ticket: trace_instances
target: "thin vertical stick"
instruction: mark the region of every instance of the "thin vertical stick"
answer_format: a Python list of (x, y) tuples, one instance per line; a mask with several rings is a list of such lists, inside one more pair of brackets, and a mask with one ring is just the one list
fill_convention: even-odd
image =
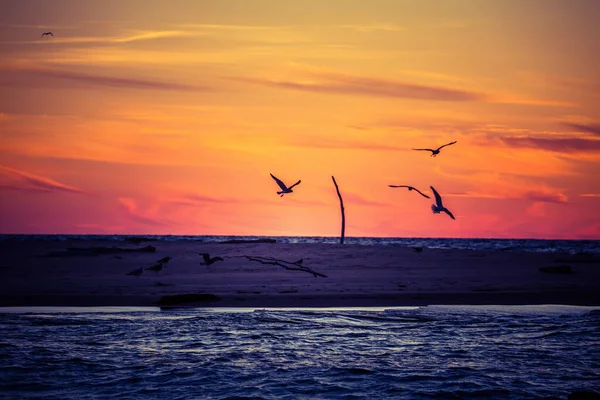
[(340, 201), (340, 205), (342, 217), (341, 227), (341, 231), (340, 244), (344, 244), (345, 230), (345, 214), (343, 202), (338, 186), (334, 177), (332, 175), (332, 179), (336, 189), (336, 191)]

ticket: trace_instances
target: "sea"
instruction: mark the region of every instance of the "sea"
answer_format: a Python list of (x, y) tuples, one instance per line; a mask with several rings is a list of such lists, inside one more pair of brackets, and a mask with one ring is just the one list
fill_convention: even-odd
[[(576, 391), (592, 391), (600, 394), (600, 308), (550, 304), (526, 306), (448, 306), (434, 305), (423, 307), (273, 309), (114, 307), (0, 307), (0, 399), (387, 399), (565, 399)], [(508, 251), (547, 251), (599, 254), (599, 241), (477, 239), (367, 238), (346, 238), (347, 244), (417, 246), (436, 248), (492, 249)], [(97, 235), (1, 235), (0, 240), (124, 240), (129, 236)], [(142, 236), (148, 240), (191, 240), (214, 242), (236, 239), (257, 240), (267, 237), (195, 236)], [(285, 243), (338, 243), (339, 238), (301, 237), (269, 237)]]
[[(463, 238), (403, 238), (381, 237), (346, 237), (344, 243), (361, 245), (422, 247), (444, 249), (460, 249), (485, 250), (549, 252), (568, 253), (572, 254), (581, 253), (600, 253), (600, 240), (561, 240), (527, 239)], [(280, 243), (325, 243), (336, 244), (340, 242), (340, 237), (306, 236), (220, 236), (198, 235), (54, 235), (0, 234), (0, 241), (65, 241), (69, 240), (88, 241), (95, 240), (126, 241), (133, 238), (151, 241), (175, 241), (220, 242), (232, 240), (256, 240), (273, 239)]]

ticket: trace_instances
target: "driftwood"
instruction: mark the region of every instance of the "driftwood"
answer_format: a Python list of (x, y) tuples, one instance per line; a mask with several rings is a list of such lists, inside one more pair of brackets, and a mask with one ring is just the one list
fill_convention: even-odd
[(345, 230), (345, 214), (343, 202), (337, 183), (334, 177), (332, 175), (332, 179), (336, 189), (337, 194), (339, 198), (342, 217), (341, 226), (341, 231), (340, 244), (344, 244)]
[(312, 274), (315, 278), (318, 276), (326, 278), (327, 276), (321, 273), (315, 271), (307, 267), (302, 265), (302, 259), (295, 262), (290, 262), (283, 260), (276, 259), (271, 257), (245, 256), (235, 256), (245, 258), (251, 261), (259, 262), (259, 263), (279, 266), (287, 270), (306, 272)]

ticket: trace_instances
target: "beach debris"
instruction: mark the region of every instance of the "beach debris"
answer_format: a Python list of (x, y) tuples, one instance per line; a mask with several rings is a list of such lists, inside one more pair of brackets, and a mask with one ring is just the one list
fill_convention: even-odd
[(166, 295), (161, 297), (157, 304), (161, 306), (170, 305), (175, 305), (188, 303), (205, 302), (210, 302), (222, 300), (217, 296), (212, 294), (202, 293), (191, 294)]
[(419, 253), (421, 253), (423, 251), (423, 247), (413, 247), (413, 251)]
[(144, 237), (134, 236), (130, 237), (126, 237), (124, 240), (125, 242), (132, 243), (138, 245), (144, 241), (148, 241), (149, 240)]
[(544, 267), (540, 267), (539, 270), (540, 272), (558, 274), (569, 274), (573, 273), (572, 269), (571, 269), (570, 265), (564, 264), (563, 265), (553, 266)]
[(51, 251), (46, 254), (46, 257), (55, 257), (78, 256), (90, 256), (97, 255), (112, 254), (136, 252), (155, 252), (156, 248), (153, 246), (146, 246), (138, 248), (131, 248), (109, 247), (97, 246), (99, 247), (90, 247), (86, 248), (70, 247), (65, 250), (55, 251)]
[(173, 284), (164, 283), (159, 281), (155, 283), (155, 286), (162, 287), (176, 286)]
[(429, 196), (423, 193), (417, 189), (411, 186), (405, 185), (388, 185), (389, 187), (394, 188), (408, 188), (409, 192), (413, 190), (417, 192), (421, 195), (426, 198), (430, 198)]
[(284, 194), (294, 193), (293, 192), (292, 188), (301, 183), (301, 180), (299, 180), (294, 184), (288, 187), (279, 179), (272, 174), (270, 174), (271, 176), (276, 182), (282, 190), (277, 192), (282, 198)]
[(438, 192), (437, 192), (433, 186), (430, 186), (430, 187), (434, 194), (436, 200), (436, 204), (432, 204), (431, 209), (434, 214), (438, 214), (443, 211), (444, 212), (450, 216), (454, 221), (456, 219), (455, 218), (451, 212), (445, 207), (443, 206), (442, 199)]
[(210, 257), (209, 253), (199, 253), (199, 255), (201, 255), (203, 257), (204, 263), (201, 263), (201, 265), (211, 265), (216, 262), (219, 261), (224, 261), (224, 259), (220, 257), (217, 256), (212, 258)]
[(126, 275), (139, 276), (143, 275), (144, 269), (145, 268), (141, 267), (140, 268), (133, 270), (127, 273)]
[(276, 239), (263, 238), (265, 239), (234, 239), (222, 241), (219, 242), (219, 244), (242, 244), (263, 243), (277, 243)]
[[(274, 265), (279, 266), (287, 270), (299, 271), (306, 272), (312, 274), (315, 278), (318, 276), (326, 278), (327, 276), (321, 273), (317, 272), (313, 270), (308, 267), (304, 266), (297, 262), (291, 262), (277, 259), (270, 257), (249, 256), (245, 255), (246, 256), (234, 256), (237, 257), (242, 257), (252, 261), (258, 262), (264, 264)], [(298, 261), (303, 261), (302, 259)]]
[(438, 149), (420, 148), (414, 148), (411, 150), (424, 151), (428, 151), (432, 152), (431, 157), (435, 157), (439, 154), (441, 149), (447, 146), (457, 143), (457, 141), (453, 141), (453, 142), (448, 143), (437, 148)]

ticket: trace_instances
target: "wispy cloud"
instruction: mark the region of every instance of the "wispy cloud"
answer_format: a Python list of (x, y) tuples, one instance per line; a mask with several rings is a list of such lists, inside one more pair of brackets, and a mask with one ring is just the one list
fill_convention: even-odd
[(574, 153), (578, 152), (585, 153), (593, 153), (600, 152), (600, 140), (580, 138), (557, 138), (529, 137), (508, 136), (504, 137), (499, 137), (498, 140), (505, 145), (514, 148), (532, 148), (561, 153)]
[(600, 193), (586, 193), (584, 194), (579, 194), (579, 196), (583, 197), (587, 197), (600, 198)]
[(436, 86), (430, 86), (387, 80), (333, 73), (313, 73), (311, 80), (277, 80), (258, 78), (248, 78), (238, 77), (228, 78), (236, 81), (264, 86), (319, 93), (323, 93), (385, 97), (454, 102), (483, 101), (487, 99), (486, 95), (472, 91)]
[(490, 199), (517, 200), (524, 200), (543, 203), (552, 203), (563, 204), (568, 203), (568, 196), (560, 192), (556, 191), (544, 190), (516, 191), (515, 190), (502, 192), (495, 191), (489, 192), (477, 192), (473, 191), (461, 192), (451, 192), (446, 194), (446, 196), (453, 197), (479, 198)]
[(36, 175), (4, 166), (0, 166), (0, 171), (6, 176), (13, 178), (11, 182), (0, 184), (0, 188), (11, 190), (37, 191), (50, 192), (66, 192), (80, 194), (86, 194), (86, 192), (73, 186), (66, 185), (49, 178)]
[[(123, 43), (128, 43), (138, 41), (187, 36), (192, 36), (197, 33), (194, 32), (179, 30), (147, 31), (133, 31), (123, 35), (117, 36), (63, 36), (55, 30), (53, 38), (42, 38), (40, 35), (36, 40), (24, 41), (0, 41), (0, 44), (20, 44), (18, 45), (31, 44), (57, 45), (66, 44), (89, 44), (96, 43), (100, 44)], [(33, 28), (44, 29), (52, 29), (52, 27), (36, 26)]]
[(190, 92), (211, 90), (209, 88), (200, 86), (135, 78), (128, 78), (89, 74), (63, 70), (26, 68), (21, 69), (8, 67), (3, 70), (15, 73), (20, 76), (21, 80), (0, 80), (0, 86), (16, 87), (22, 85), (31, 85), (27, 78), (37, 77), (63, 80), (76, 82), (86, 84), (122, 88), (156, 90), (190, 91)]
[(572, 129), (578, 132), (582, 132), (589, 133), (600, 136), (600, 124), (587, 124), (583, 123), (565, 122), (563, 125)]
[(406, 151), (406, 148), (398, 147), (385, 144), (381, 144), (374, 141), (363, 140), (350, 137), (346, 138), (337, 138), (322, 136), (299, 136), (288, 139), (285, 144), (295, 147), (300, 147), (320, 149), (355, 150), (367, 150), (390, 151)]
[(134, 222), (146, 225), (157, 226), (163, 226), (166, 224), (160, 220), (144, 214), (140, 211), (138, 206), (135, 200), (131, 198), (126, 198), (122, 197), (117, 199), (121, 208), (124, 212), (126, 216)]

